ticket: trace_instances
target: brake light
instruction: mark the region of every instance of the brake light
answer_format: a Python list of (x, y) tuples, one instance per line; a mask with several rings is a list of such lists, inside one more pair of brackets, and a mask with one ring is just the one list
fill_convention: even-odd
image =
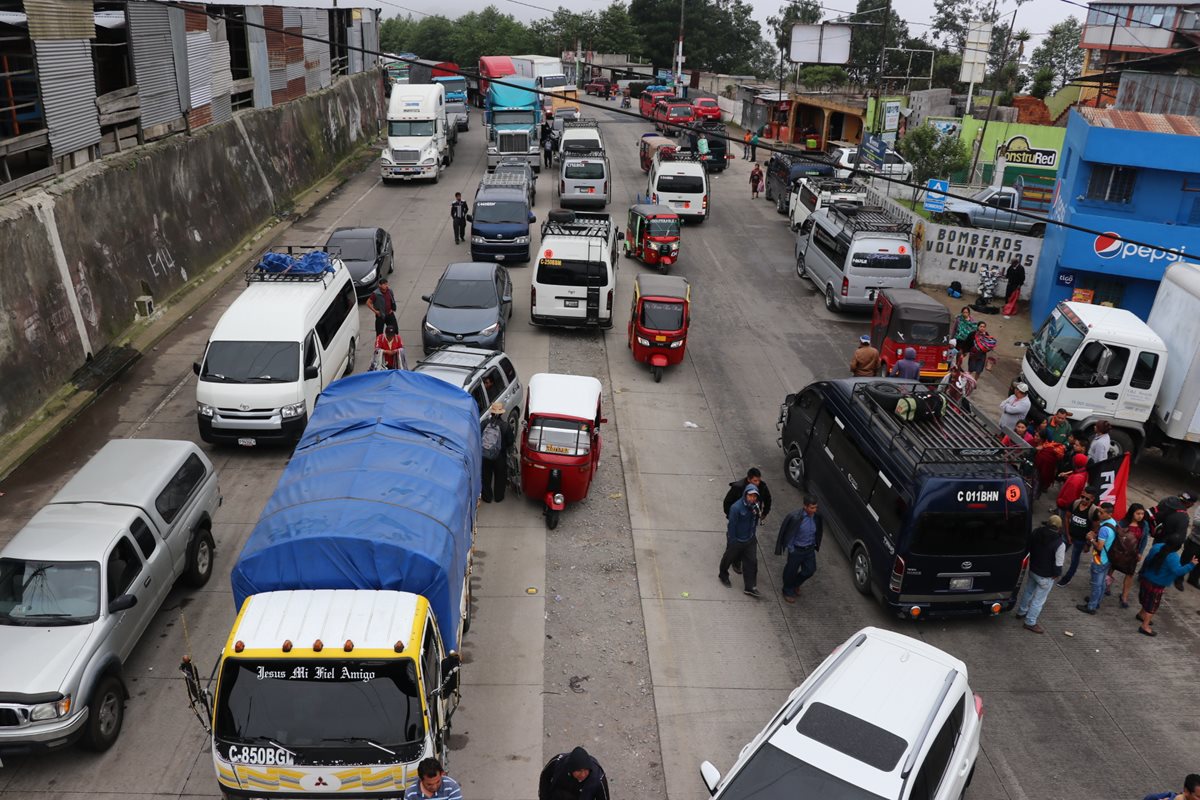
[(702, 195), (702, 210), (707, 211), (708, 201), (707, 195)]
[(979, 694), (973, 694), (975, 709), (978, 718), (982, 719), (984, 715), (984, 706), (982, 698)]
[(608, 182), (606, 179), (603, 183), (603, 192), (606, 196), (608, 192)]
[(531, 309), (536, 307), (536, 287), (532, 286), (530, 288), (530, 299)]
[(903, 581), (905, 573), (905, 562), (900, 556), (896, 556), (894, 562), (889, 584), (890, 590), (897, 593), (901, 591)]
[(607, 311), (611, 314), (612, 309), (613, 305), (613, 291), (611, 288), (607, 293)]
[(560, 195), (565, 193), (566, 189), (565, 180), (560, 180)]
[(912, 289), (916, 289), (917, 287), (917, 282), (914, 275), (914, 277), (910, 280), (910, 283), (909, 288)]
[(843, 297), (848, 296), (849, 283), (847, 278), (844, 277), (842, 283), (841, 290), (841, 294)]

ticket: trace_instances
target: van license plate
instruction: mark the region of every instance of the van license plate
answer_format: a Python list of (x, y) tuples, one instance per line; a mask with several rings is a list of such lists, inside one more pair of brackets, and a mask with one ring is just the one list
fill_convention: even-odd
[(576, 299), (564, 299), (564, 308), (578, 308), (580, 302)]
[(250, 447), (256, 446), (257, 442), (255, 438), (240, 438), (236, 441), (239, 446)]
[(973, 589), (973, 577), (962, 577), (960, 578), (951, 578), (949, 588), (952, 591), (964, 591)]
[(579, 193), (594, 193), (595, 190), (594, 187), (578, 187)]

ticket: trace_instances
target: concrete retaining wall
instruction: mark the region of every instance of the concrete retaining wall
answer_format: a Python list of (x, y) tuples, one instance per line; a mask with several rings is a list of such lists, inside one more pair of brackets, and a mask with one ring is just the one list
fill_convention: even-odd
[(376, 135), (384, 104), (379, 74), (372, 71), (341, 80), (328, 90), (276, 107), (239, 113), (231, 122), (208, 127), (190, 137), (175, 137), (93, 164), (35, 192), (0, 203), (0, 249), (6, 255), (0, 271), (0, 307), (6, 310), (0, 325), (0, 431), (9, 431), (53, 395), (87, 360), (100, 353), (136, 320), (134, 299), (149, 292), (160, 304), (190, 280), (202, 274), (301, 192), (322, 178), (366, 139)]

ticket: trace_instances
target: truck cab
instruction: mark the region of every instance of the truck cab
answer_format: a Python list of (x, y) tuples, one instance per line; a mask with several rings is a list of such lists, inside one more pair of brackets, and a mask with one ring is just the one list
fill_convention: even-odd
[(453, 156), (447, 122), (445, 87), (437, 83), (411, 85), (397, 85), (390, 93), (387, 122), (387, 141), (381, 156), (381, 178), (385, 183), (391, 180), (426, 179), (436, 183), (444, 169), (449, 166)]
[(470, 115), (468, 101), (467, 79), (460, 75), (449, 75), (447, 76), (434, 76), (434, 82), (443, 86), (445, 90), (448, 123), (458, 131), (469, 131)]
[(541, 107), (539, 97), (534, 90), (534, 81), (528, 78), (516, 77), (507, 77), (504, 85), (493, 83), (489, 85), (485, 117), (487, 136), (487, 167), (492, 171), (502, 158), (524, 157), (536, 173), (540, 173), (542, 163), (538, 127), (541, 121)]
[(1130, 311), (1083, 303), (1061, 302), (1051, 313), (1028, 344), (1022, 362), (1022, 378), (1030, 387), (1029, 395), (1036, 411), (1047, 416), (1061, 407), (1070, 412), (1073, 428), (1090, 433), (1096, 421), (1103, 419), (1112, 423), (1111, 439), (1121, 452), (1135, 452), (1146, 437), (1144, 424), (1150, 416), (1162, 385), (1167, 361), (1167, 348), (1162, 338)]

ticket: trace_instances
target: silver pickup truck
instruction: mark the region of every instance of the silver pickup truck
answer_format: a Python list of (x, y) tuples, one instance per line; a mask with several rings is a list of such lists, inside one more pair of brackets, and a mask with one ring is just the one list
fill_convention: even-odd
[(0, 552), (0, 687), (0, 755), (60, 749), (78, 740), (89, 749), (102, 752), (114, 743), (121, 729), (127, 692), (122, 673), (124, 663), (178, 579), (195, 588), (204, 585), (212, 574), (214, 559), (213, 519), (222, 500), (214, 466), (200, 449), (190, 442), (158, 440), (114, 440), (105, 445)]

